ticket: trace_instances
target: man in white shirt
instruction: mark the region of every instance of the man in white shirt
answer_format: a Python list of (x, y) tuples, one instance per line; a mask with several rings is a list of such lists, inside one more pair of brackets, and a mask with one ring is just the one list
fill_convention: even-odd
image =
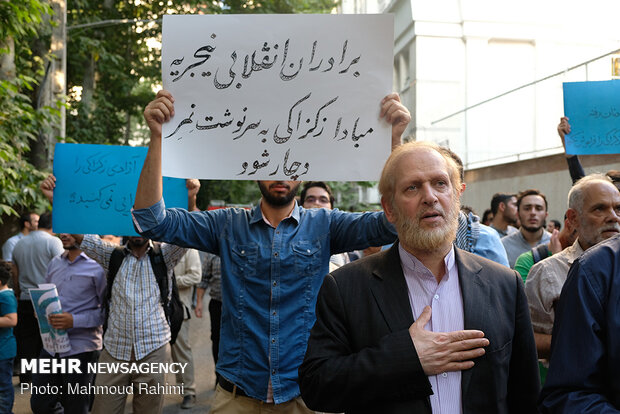
[(533, 325), (539, 358), (548, 359), (551, 342), (551, 334), (555, 317), (555, 308), (571, 265), (585, 250), (604, 240), (620, 233), (620, 193), (615, 187), (609, 177), (601, 174), (593, 174), (580, 179), (571, 189), (568, 196), (568, 209), (566, 214), (569, 221), (577, 230), (577, 239), (573, 245), (560, 252), (541, 261), (532, 267), (527, 278), (525, 288)]

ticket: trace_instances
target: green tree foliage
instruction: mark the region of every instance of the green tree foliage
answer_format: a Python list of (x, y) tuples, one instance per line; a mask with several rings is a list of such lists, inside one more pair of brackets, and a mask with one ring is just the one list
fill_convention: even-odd
[[(67, 124), (67, 135), (73, 142), (114, 144), (143, 143), (148, 142), (148, 130), (138, 128), (142, 123), (141, 113), (146, 105), (155, 95), (153, 85), (158, 85), (161, 78), (160, 49), (149, 47), (149, 39), (161, 40), (161, 16), (166, 13), (238, 14), (245, 13), (321, 13), (330, 11), (338, 4), (333, 0), (229, 0), (207, 3), (196, 1), (175, 2), (78, 0), (70, 2), (71, 9), (68, 13), (69, 38), (68, 43), (68, 88), (79, 86), (84, 88), (80, 101), (76, 96), (70, 96)], [(254, 203), (261, 197), (255, 182), (237, 181), (204, 181), (198, 197), (198, 205), (205, 209), (212, 200), (222, 200), (230, 204), (245, 204)], [(130, 19), (131, 24), (105, 23), (119, 19)], [(76, 27), (89, 23), (93, 25), (88, 27)], [(92, 85), (92, 95), (87, 91)]]
[[(67, 3), (67, 112), (66, 129), (68, 142), (104, 144), (146, 144), (149, 132), (144, 128), (141, 116), (144, 107), (153, 98), (160, 82), (160, 50), (152, 45), (152, 39), (161, 40), (161, 18), (164, 14), (301, 13), (321, 13), (331, 11), (338, 3), (334, 0), (226, 0), (217, 2), (153, 0), (73, 0)], [(51, 130), (50, 125), (58, 122), (59, 112), (51, 108), (36, 109), (39, 95), (39, 87), (45, 76), (45, 63), (50, 55), (51, 11), (47, 0), (0, 0), (0, 69), (4, 69), (5, 60), (15, 65), (12, 76), (6, 76), (0, 71), (0, 215), (15, 214), (19, 211), (46, 207), (45, 202), (37, 189), (38, 182), (46, 175), (32, 166), (31, 148), (42, 131)], [(215, 181), (203, 186), (204, 202), (214, 199), (223, 199), (229, 203), (255, 202), (260, 195), (254, 182)], [(75, 86), (81, 88), (81, 96), (71, 92)]]
[(0, 224), (6, 215), (16, 215), (21, 211), (43, 208), (47, 203), (37, 189), (38, 184), (45, 175), (35, 169), (29, 159), (30, 147), (36, 139), (39, 132), (50, 128), (50, 124), (56, 121), (59, 114), (57, 110), (50, 108), (34, 109), (32, 94), (44, 73), (43, 60), (33, 55), (30, 45), (38, 36), (37, 30), (42, 23), (45, 14), (49, 12), (48, 6), (43, 2), (35, 0), (24, 0), (17, 2), (0, 1), (0, 54), (2, 58), (3, 70), (0, 78)]

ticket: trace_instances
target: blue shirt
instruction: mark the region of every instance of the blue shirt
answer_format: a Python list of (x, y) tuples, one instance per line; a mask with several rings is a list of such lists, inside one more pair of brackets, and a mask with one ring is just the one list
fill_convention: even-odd
[(506, 251), (497, 232), (490, 227), (482, 224), (480, 224), (480, 233), (476, 244), (473, 253), (503, 265), (509, 268), (509, 264)]
[[(16, 341), (12, 327), (0, 327), (0, 360), (10, 359), (16, 357)], [(12, 313), (17, 313), (17, 302), (14, 291), (11, 289), (5, 289), (0, 291), (0, 316), (5, 316)]]
[(506, 251), (497, 232), (492, 228), (481, 223), (479, 217), (470, 212), (467, 216), (463, 212), (459, 212), (459, 222), (455, 244), (459, 248), (475, 254), (503, 265), (509, 267)]
[(63, 312), (69, 312), (73, 317), (73, 327), (67, 330), (70, 341), (71, 350), (59, 356), (64, 357), (102, 349), (103, 304), (106, 287), (106, 275), (102, 267), (84, 253), (79, 254), (74, 261), (70, 261), (67, 252), (65, 253), (52, 259), (48, 266), (46, 278), (46, 283), (52, 283), (56, 285)]
[(615, 236), (586, 251), (573, 263), (563, 288), (555, 313), (555, 320), (552, 336), (550, 366), (539, 404), (542, 413), (585, 414), (620, 413), (620, 236)]
[(310, 330), (315, 321), (315, 303), (323, 278), (328, 272), (330, 255), (390, 243), (396, 239), (396, 232), (382, 212), (366, 213), (348, 213), (337, 210), (307, 209), (295, 205), (291, 215), (274, 228), (264, 221), (260, 206), (250, 210), (232, 208), (201, 212), (190, 212), (180, 209), (166, 209), (162, 200), (149, 208), (132, 211), (137, 230), (146, 237), (217, 254), (221, 260), (223, 308), (220, 347), (217, 372), (240, 387), (251, 397), (266, 401), (270, 379), (272, 384), (274, 401), (278, 404), (291, 400), (300, 394), (297, 382), (297, 371), (304, 357)]

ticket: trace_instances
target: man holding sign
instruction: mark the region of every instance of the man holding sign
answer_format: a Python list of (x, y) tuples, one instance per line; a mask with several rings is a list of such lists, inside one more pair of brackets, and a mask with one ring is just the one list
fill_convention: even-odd
[[(392, 243), (397, 234), (382, 212), (366, 213), (346, 213), (338, 210), (316, 209), (307, 210), (297, 205), (295, 198), (300, 182), (292, 181), (258, 181), (262, 196), (260, 204), (252, 210), (228, 209), (192, 213), (181, 209), (165, 209), (162, 194), (161, 152), (163, 123), (168, 122), (174, 113), (174, 99), (168, 91), (160, 91), (155, 99), (146, 107), (144, 115), (151, 132), (149, 148), (139, 181), (133, 213), (136, 229), (146, 237), (214, 253), (221, 257), (223, 302), (221, 338), (217, 372), (220, 379), (211, 413), (240, 413), (257, 412), (263, 404), (276, 404), (271, 408), (284, 413), (311, 413), (301, 399), (297, 379), (297, 370), (303, 358), (310, 329), (314, 323), (316, 298), (332, 254)], [(397, 146), (410, 118), (409, 112), (401, 103), (397, 94), (390, 94), (381, 101), (380, 117), (392, 125), (392, 147)]]

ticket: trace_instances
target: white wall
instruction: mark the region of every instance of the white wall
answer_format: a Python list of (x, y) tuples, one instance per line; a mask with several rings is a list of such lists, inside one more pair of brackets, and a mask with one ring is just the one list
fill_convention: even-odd
[(420, 140), (430, 140), (448, 145), (462, 157), (468, 167), (473, 168), (552, 154), (560, 151), (560, 142), (554, 129), (563, 114), (562, 81), (606, 80), (611, 78), (610, 57), (492, 101), (440, 122), (438, 120), (460, 110), (620, 47), (620, 33), (617, 22), (620, 11), (620, 2), (616, 0), (597, 0), (589, 2), (552, 0), (511, 2), (495, 0), (394, 0), (385, 11), (395, 13), (395, 85), (414, 116), (408, 132)]

